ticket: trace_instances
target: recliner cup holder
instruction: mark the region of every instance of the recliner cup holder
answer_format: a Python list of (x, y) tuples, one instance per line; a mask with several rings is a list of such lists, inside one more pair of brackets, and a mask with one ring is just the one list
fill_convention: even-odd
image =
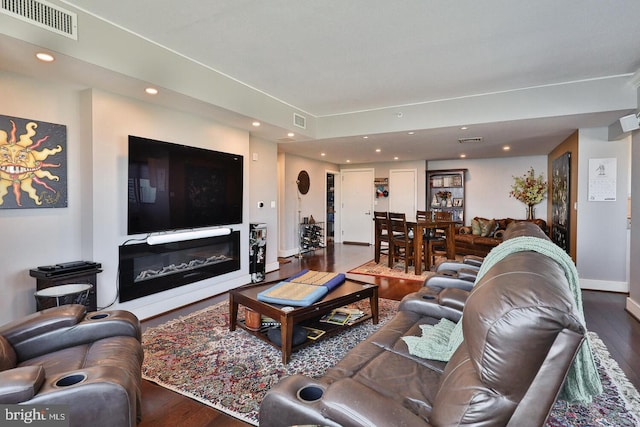
[(311, 386), (306, 386), (298, 390), (297, 396), (300, 401), (309, 403), (314, 402), (322, 398), (324, 391), (320, 386), (309, 385)]
[(55, 387), (66, 387), (74, 385), (82, 382), (87, 379), (87, 375), (83, 373), (74, 374), (63, 377), (59, 379), (55, 382)]
[(109, 314), (107, 313), (99, 313), (97, 314), (96, 314), (89, 316), (88, 317), (89, 320), (97, 320), (109, 317)]

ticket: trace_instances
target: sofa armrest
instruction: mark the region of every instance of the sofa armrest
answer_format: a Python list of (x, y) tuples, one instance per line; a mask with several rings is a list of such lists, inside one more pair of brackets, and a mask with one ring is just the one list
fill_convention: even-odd
[[(331, 419), (337, 421), (340, 425), (365, 427), (374, 426), (387, 426), (422, 427), (429, 426), (425, 419), (411, 411), (397, 402), (381, 394), (350, 378), (345, 378), (330, 385), (322, 398), (326, 415)], [(438, 384), (431, 384), (435, 388)]]
[(269, 391), (261, 403), (259, 414), (259, 426), (264, 427), (279, 427), (289, 425), (318, 425), (334, 427), (341, 426), (414, 426), (429, 427), (423, 418), (415, 414), (400, 404), (365, 386), (349, 378), (341, 379), (329, 385), (301, 375), (293, 375), (282, 380)]
[(0, 335), (4, 336), (13, 346), (32, 337), (48, 333), (63, 328), (67, 328), (75, 325), (82, 320), (86, 312), (86, 308), (82, 305), (74, 304), (46, 309), (21, 318), (0, 327)]
[(133, 375), (126, 370), (115, 366), (93, 366), (79, 370), (71, 371), (45, 379), (43, 386), (33, 399), (29, 400), (26, 404), (33, 405), (66, 405), (69, 409), (69, 415), (74, 425), (97, 427), (130, 427), (136, 425), (140, 400), (139, 379), (139, 373)]
[(18, 367), (0, 372), (0, 404), (17, 404), (32, 399), (40, 389), (45, 379), (45, 372), (43, 367), (39, 365), (35, 366)]
[(474, 281), (468, 280), (454, 276), (439, 274), (429, 277), (425, 282), (424, 286), (429, 287), (435, 290), (438, 290), (446, 288), (455, 288), (462, 289), (468, 291), (472, 289), (474, 285)]
[(439, 301), (440, 305), (459, 311), (461, 316), (466, 302), (471, 292), (456, 288), (447, 288), (442, 290), (439, 294)]
[(138, 319), (133, 313), (121, 310), (88, 313), (81, 321), (71, 326), (54, 329), (18, 342), (11, 342), (19, 361), (26, 360), (59, 350), (96, 341), (105, 338), (117, 336), (131, 336), (140, 341), (141, 333), (140, 323)]
[(475, 283), (479, 270), (474, 269), (470, 268), (462, 268), (458, 270), (457, 274), (457, 278)]
[(466, 263), (464, 262), (447, 260), (442, 262), (437, 265), (436, 272), (441, 273), (450, 274), (459, 270), (463, 268), (471, 270), (479, 270), (481, 266), (476, 266), (470, 263)]
[[(326, 418), (323, 406), (320, 399), (328, 385), (315, 379), (297, 374), (284, 378), (268, 391), (260, 404), (259, 417), (259, 426), (264, 427), (276, 427), (300, 425), (312, 425), (334, 427), (340, 427), (339, 424)], [(318, 396), (318, 399), (311, 399)], [(312, 396), (313, 392), (317, 396)]]
[(465, 264), (479, 268), (483, 262), (484, 261), (484, 257), (482, 257), (474, 255), (465, 255), (463, 258), (463, 264)]
[(437, 319), (446, 318), (454, 322), (458, 322), (462, 314), (462, 310), (459, 303), (453, 300), (453, 296), (447, 297), (445, 292), (445, 298), (442, 297), (442, 291), (438, 293), (434, 293), (432, 289), (425, 287), (416, 292), (409, 294), (403, 298), (399, 306), (398, 311), (407, 311), (415, 313), (422, 316), (431, 317)]

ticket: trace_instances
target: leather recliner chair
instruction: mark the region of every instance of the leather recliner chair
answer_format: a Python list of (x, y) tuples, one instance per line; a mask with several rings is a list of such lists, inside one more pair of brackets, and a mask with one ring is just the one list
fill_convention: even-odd
[(423, 288), (403, 298), (403, 305), (416, 304), (420, 305), (428, 302), (434, 305), (431, 311), (433, 316), (439, 318), (446, 318), (457, 323), (462, 315), (464, 305), (475, 283), (476, 277), (484, 258), (473, 256), (469, 256), (464, 258), (462, 262), (458, 261), (445, 261), (439, 264), (436, 270), (437, 274), (426, 279)]
[[(473, 255), (468, 255), (463, 258), (462, 262), (447, 260), (437, 265), (436, 274), (426, 279), (423, 288), (405, 298), (405, 303), (414, 300), (428, 299), (431, 303), (438, 305), (440, 316), (456, 322), (461, 317), (464, 305), (476, 281), (477, 275), (485, 258)], [(530, 236), (545, 239), (549, 239), (541, 228), (530, 227), (526, 222), (513, 222), (508, 225), (504, 235), (505, 240), (523, 236)]]
[(463, 341), (448, 362), (438, 362), (410, 354), (403, 336), (421, 336), (420, 325), (437, 323), (443, 315), (442, 305), (417, 297), (403, 299), (395, 316), (378, 331), (352, 349), (341, 361), (318, 379), (297, 375), (284, 378), (267, 393), (261, 404), (259, 419), (260, 427), (276, 427), (305, 424), (360, 427), (393, 425), (414, 426), (543, 426), (586, 333), (562, 267), (551, 258), (537, 252), (525, 251), (508, 255), (490, 268), (476, 284), (465, 303), (462, 319)]
[(30, 315), (0, 327), (0, 403), (26, 405), (67, 405), (69, 412), (69, 426), (133, 427), (140, 418), (140, 403), (141, 369), (143, 358), (140, 323), (134, 315), (127, 311), (104, 311), (87, 313), (84, 306), (75, 304), (51, 308)]

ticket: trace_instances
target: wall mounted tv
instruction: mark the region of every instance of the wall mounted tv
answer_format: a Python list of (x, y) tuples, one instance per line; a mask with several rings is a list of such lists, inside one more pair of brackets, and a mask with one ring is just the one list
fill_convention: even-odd
[(234, 224), (242, 223), (243, 177), (243, 156), (165, 142), (129, 135), (128, 146), (128, 234), (134, 234)]

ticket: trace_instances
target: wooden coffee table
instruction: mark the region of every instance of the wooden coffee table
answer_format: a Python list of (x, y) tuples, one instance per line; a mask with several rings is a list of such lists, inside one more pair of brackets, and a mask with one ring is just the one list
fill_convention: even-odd
[[(324, 298), (311, 305), (303, 307), (293, 307), (289, 310), (282, 308), (287, 306), (262, 302), (257, 299), (258, 293), (275, 285), (280, 281), (263, 284), (243, 286), (229, 291), (230, 323), (230, 330), (234, 331), (237, 326), (282, 350), (282, 364), (287, 364), (291, 357), (292, 347), (293, 328), (295, 324), (319, 318), (337, 308), (369, 298), (371, 313), (357, 320), (354, 324), (363, 322), (371, 319), (374, 324), (378, 324), (378, 285), (347, 279), (344, 283), (328, 293)], [(238, 320), (238, 310), (239, 304), (266, 316), (273, 318), (281, 323), (281, 347), (271, 342), (264, 331), (248, 329), (243, 322)], [(325, 333), (320, 339), (337, 333), (349, 326), (342, 326), (323, 324)], [(314, 341), (308, 340), (302, 346)]]

